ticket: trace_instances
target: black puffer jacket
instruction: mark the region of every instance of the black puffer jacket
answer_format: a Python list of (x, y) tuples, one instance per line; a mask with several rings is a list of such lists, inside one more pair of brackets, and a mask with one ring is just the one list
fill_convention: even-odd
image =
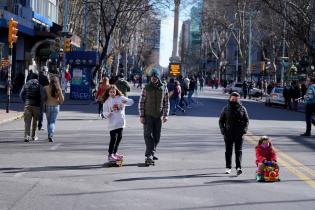
[(231, 106), (230, 103), (225, 107), (224, 107), (220, 116), (219, 123), (222, 135), (230, 135), (230, 134), (234, 135), (241, 134), (241, 135), (246, 134), (248, 128), (249, 120), (246, 108), (240, 104), (234, 105), (236, 106)]
[(25, 106), (31, 106), (40, 107), (43, 97), (43, 89), (42, 87), (37, 79), (31, 79), (24, 85), (20, 93), (20, 95), (21, 99), (25, 102)]
[(47, 75), (46, 75), (42, 72), (39, 73), (39, 79), (38, 77), (39, 82), (42, 87), (49, 85), (49, 80)]

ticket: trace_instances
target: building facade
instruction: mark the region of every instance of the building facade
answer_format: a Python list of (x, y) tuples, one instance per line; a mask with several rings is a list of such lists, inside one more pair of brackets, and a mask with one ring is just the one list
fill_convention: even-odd
[[(14, 45), (12, 53), (12, 78), (21, 77), (21, 75), (25, 76), (25, 71), (33, 64), (37, 63), (38, 68), (46, 60), (49, 53), (50, 46), (52, 45), (57, 32), (61, 30), (61, 27), (57, 24), (59, 1), (57, 0), (2, 0), (0, 4), (0, 37), (1, 53), (2, 59), (7, 59), (9, 54), (8, 41), (8, 21), (12, 18), (18, 22), (18, 36), (17, 43)], [(1, 78), (0, 78), (2, 85), (5, 81), (5, 75), (7, 71), (7, 67), (1, 66)]]

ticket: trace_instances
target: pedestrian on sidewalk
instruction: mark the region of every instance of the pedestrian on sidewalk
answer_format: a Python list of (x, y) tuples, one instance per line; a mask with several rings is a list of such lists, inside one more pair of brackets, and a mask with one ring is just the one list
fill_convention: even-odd
[(196, 84), (196, 82), (194, 78), (192, 77), (191, 76), (189, 84), (188, 97), (188, 104), (187, 108), (192, 108), (192, 103), (195, 103), (193, 99), (192, 98), (193, 95), (195, 90)]
[(258, 168), (258, 173), (259, 181), (263, 181), (264, 173), (264, 169), (267, 163), (268, 162), (272, 162), (272, 166), (277, 169), (279, 170), (279, 167), (277, 163), (277, 158), (275, 150), (273, 146), (270, 138), (266, 136), (262, 136), (259, 141), (258, 144), (255, 149), (256, 151), (256, 164)]
[[(23, 101), (25, 103), (24, 110), (24, 120), (25, 124), (24, 141), (29, 143), (30, 139), (34, 141), (39, 139), (36, 134), (37, 124), (38, 126), (38, 120), (40, 113), (40, 108), (43, 101), (44, 95), (43, 87), (40, 84), (38, 80), (38, 74), (34, 73), (33, 72), (29, 79), (25, 84), (22, 89), (20, 93), (20, 97)], [(31, 127), (32, 124), (32, 132), (30, 131)]]
[(240, 99), (240, 95), (236, 92), (232, 92), (229, 98), (228, 104), (224, 107), (220, 116), (219, 123), (220, 128), (221, 132), (224, 137), (225, 145), (226, 174), (230, 174), (232, 166), (232, 159), (233, 145), (235, 145), (235, 154), (236, 158), (235, 158), (237, 174), (239, 176), (242, 172), (242, 166), (241, 168), (242, 157), (243, 135), (247, 133), (249, 121), (248, 115), (245, 107), (241, 104)]
[(248, 83), (245, 81), (244, 81), (242, 86), (244, 99), (246, 99), (248, 94)]
[(100, 118), (102, 118), (103, 104), (104, 100), (104, 96), (106, 91), (109, 87), (110, 86), (109, 82), (109, 78), (107, 77), (103, 77), (103, 79), (101, 83), (98, 88), (98, 90), (96, 96), (96, 101), (98, 104), (98, 114)]
[(285, 109), (291, 110), (292, 108), (292, 91), (293, 93), (292, 88), (290, 82), (288, 82), (285, 86), (283, 90), (283, 94), (285, 101)]
[(171, 97), (171, 100), (174, 100), (173, 105), (174, 106), (171, 106), (172, 115), (176, 115), (177, 110), (179, 110), (183, 112), (185, 112), (185, 110), (181, 107), (179, 103), (180, 101), (181, 91), (181, 87), (179, 81), (175, 81), (175, 85), (173, 93)]
[(292, 84), (292, 109), (295, 111), (299, 110), (298, 109), (298, 103), (301, 96), (301, 91), (298, 83), (296, 82), (298, 81), (293, 81)]
[(204, 91), (203, 90), (204, 85), (205, 81), (204, 77), (202, 75), (199, 79), (200, 88), (200, 92)]
[(64, 102), (64, 96), (59, 82), (59, 78), (55, 76), (51, 76), (53, 77), (50, 77), (50, 84), (44, 87), (46, 102), (45, 100), (46, 110), (47, 126), (48, 138), (49, 142), (53, 142), (54, 140), (53, 138), (55, 130), (56, 119), (60, 109), (60, 105)]
[(300, 135), (303, 136), (307, 136), (305, 137), (311, 136), (311, 130), (312, 124), (315, 125), (315, 122), (313, 118), (312, 119), (313, 114), (315, 111), (315, 78), (312, 78), (310, 82), (310, 84), (304, 97), (305, 103), (306, 103), (305, 108), (305, 114), (306, 128), (306, 132)]
[(189, 80), (187, 77), (188, 81), (188, 82), (185, 82), (185, 80), (182, 76), (182, 75), (179, 76), (179, 80), (181, 87), (181, 93), (180, 106), (182, 107), (186, 106), (187, 108), (188, 102), (185, 98), (185, 97), (187, 94), (187, 92), (189, 87)]
[(121, 91), (114, 85), (110, 85), (106, 93), (105, 98), (105, 102), (103, 105), (103, 114), (105, 118), (109, 120), (108, 127), (110, 131), (110, 142), (108, 150), (108, 161), (115, 161), (123, 159), (123, 155), (117, 153), (119, 145), (122, 139), (123, 129), (125, 127), (126, 123), (125, 110), (125, 106), (132, 106), (134, 102), (132, 99), (129, 99), (123, 95)]
[[(39, 79), (38, 79), (41, 86), (44, 87), (48, 85), (49, 85), (48, 73), (48, 69), (44, 67), (39, 73)], [(42, 103), (40, 109), (40, 111), (38, 123), (38, 129), (39, 131), (43, 129), (42, 127), (43, 123), (43, 116), (46, 108), (44, 103)]]
[(146, 158), (145, 162), (151, 164), (155, 162), (153, 161), (158, 159), (155, 154), (158, 143), (159, 144), (161, 132), (162, 122), (166, 123), (168, 119), (169, 109), (169, 99), (168, 90), (166, 86), (161, 82), (160, 77), (160, 71), (154, 67), (149, 73), (150, 78), (150, 82), (143, 89), (140, 98), (139, 103), (139, 107), (140, 121), (144, 126), (144, 136), (146, 147), (145, 154)]
[(167, 85), (168, 92), (170, 104), (170, 109), (173, 111), (175, 107), (175, 101), (176, 101), (175, 97), (173, 97), (174, 92), (175, 88), (175, 80), (172, 76), (172, 79), (171, 77)]
[(119, 73), (118, 79), (115, 83), (116, 87), (123, 93), (123, 95), (127, 97), (127, 92), (130, 92), (130, 87), (128, 83), (124, 78), (124, 74), (122, 72), (120, 75)]
[(139, 88), (142, 89), (142, 84), (143, 80), (142, 79), (142, 75), (139, 75), (138, 84), (137, 88), (141, 87)]

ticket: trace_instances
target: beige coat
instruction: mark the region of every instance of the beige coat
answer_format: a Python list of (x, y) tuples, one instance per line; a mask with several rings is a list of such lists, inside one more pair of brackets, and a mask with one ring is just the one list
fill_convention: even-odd
[(52, 97), (50, 93), (51, 91), (50, 86), (46, 86), (44, 87), (45, 91), (45, 92), (47, 96), (46, 105), (59, 105), (63, 103), (64, 101), (64, 96), (61, 90), (59, 92), (57, 96), (56, 97)]

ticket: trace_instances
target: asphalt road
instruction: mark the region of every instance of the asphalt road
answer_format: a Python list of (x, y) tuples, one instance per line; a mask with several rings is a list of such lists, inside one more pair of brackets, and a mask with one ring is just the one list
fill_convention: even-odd
[[(109, 133), (106, 128), (108, 121), (97, 118), (97, 105), (63, 105), (58, 119), (54, 143), (48, 143), (46, 131), (39, 131), (39, 142), (23, 143), (23, 119), (0, 125), (0, 209), (30, 209), (34, 210), (55, 209), (155, 209), (290, 209), (314, 209), (315, 201), (315, 137), (303, 138), (297, 136), (305, 130), (303, 113), (290, 112), (279, 108), (269, 108), (258, 102), (244, 101), (250, 116), (250, 131), (246, 138), (243, 150), (243, 174), (237, 178), (234, 169), (232, 175), (225, 175), (224, 144), (218, 128), (218, 117), (222, 108), (226, 103), (226, 97), (219, 91), (206, 91), (197, 98), (198, 103), (187, 113), (169, 117), (169, 122), (163, 125), (162, 136), (157, 155), (160, 159), (154, 167), (144, 167), (144, 148), (143, 131), (137, 117), (137, 104), (127, 109), (127, 124), (119, 151), (126, 156), (124, 168), (104, 168), (109, 140)], [(281, 182), (273, 183), (257, 183), (254, 178), (255, 174), (255, 145), (259, 135), (270, 135), (277, 149), (281, 168)], [(133, 96), (137, 102), (139, 97)]]

